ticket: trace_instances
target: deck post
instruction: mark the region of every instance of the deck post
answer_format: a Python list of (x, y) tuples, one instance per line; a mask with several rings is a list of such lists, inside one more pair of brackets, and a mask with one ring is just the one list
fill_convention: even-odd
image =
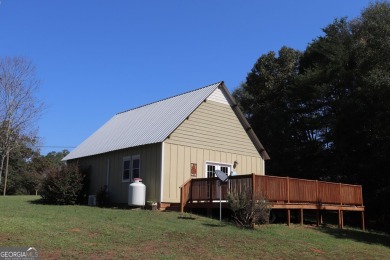
[(303, 208), (301, 208), (300, 211), (300, 225), (302, 226), (304, 221), (303, 216)]
[(184, 202), (183, 195), (184, 197), (183, 192), (184, 194), (183, 190), (183, 187), (180, 187), (180, 212), (183, 213), (184, 213)]
[(320, 209), (317, 209), (316, 212), (316, 226), (318, 227), (320, 224)]
[(340, 215), (340, 210), (338, 210), (338, 228), (340, 229), (341, 224)]
[(256, 185), (255, 187), (255, 173), (252, 173), (252, 202), (254, 206), (255, 204), (256, 198), (255, 189)]
[(362, 220), (362, 230), (365, 231), (365, 222), (364, 211), (361, 212), (362, 216), (361, 214)]
[(343, 229), (343, 212), (340, 208), (338, 211), (338, 223), (339, 221), (338, 225), (339, 229)]
[(290, 209), (287, 209), (287, 225), (290, 226)]

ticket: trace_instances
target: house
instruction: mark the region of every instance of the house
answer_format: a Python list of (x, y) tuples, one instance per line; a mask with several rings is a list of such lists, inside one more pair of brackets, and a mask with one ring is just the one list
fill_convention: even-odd
[(226, 173), (248, 174), (253, 173), (264, 175), (264, 160), (270, 159), (268, 155), (223, 82), (219, 82), (208, 86), (117, 114), (71, 152), (63, 160), (69, 163), (76, 162), (83, 168), (90, 168), (90, 194), (95, 194), (103, 186), (107, 184), (111, 200), (116, 203), (127, 203), (128, 195), (128, 186), (134, 178), (141, 178), (146, 187), (146, 200), (152, 200), (160, 203), (180, 203), (180, 191), (179, 187), (192, 178), (214, 177), (214, 170), (220, 170)]

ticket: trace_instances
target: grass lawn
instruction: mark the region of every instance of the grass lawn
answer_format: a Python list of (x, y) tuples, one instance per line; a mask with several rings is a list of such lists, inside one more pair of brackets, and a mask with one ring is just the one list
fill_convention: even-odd
[(41, 259), (75, 258), (106, 259), (118, 258), (135, 259), (234, 259), (285, 258), (317, 258), (350, 259), (354, 258), (367, 259), (390, 259), (390, 235), (384, 234), (365, 232), (353, 229), (339, 230), (335, 228), (319, 228), (308, 226), (293, 225), (289, 227), (285, 225), (277, 224), (262, 226), (254, 230), (241, 230), (229, 224), (198, 216), (191, 216), (195, 219), (179, 218), (179, 212), (162, 212), (142, 210), (133, 210), (111, 209), (82, 206), (59, 206), (45, 205), (33, 203), (39, 197), (31, 196), (9, 196), (0, 198), (0, 246), (32, 246), (38, 249)]

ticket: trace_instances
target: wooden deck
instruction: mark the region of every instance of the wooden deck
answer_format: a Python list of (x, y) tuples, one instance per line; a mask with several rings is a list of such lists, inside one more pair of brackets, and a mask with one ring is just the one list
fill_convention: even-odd
[[(338, 222), (339, 228), (343, 228), (344, 224), (343, 211), (354, 211), (361, 212), (361, 219), (362, 229), (365, 230), (363, 198), (361, 185), (354, 185), (293, 178), (250, 174), (248, 175), (231, 176), (228, 182), (221, 187), (221, 199), (226, 201), (222, 205), (227, 208), (226, 198), (228, 193), (240, 193), (245, 191), (252, 193), (252, 200), (257, 201), (263, 198), (267, 199), (271, 204), (272, 209), (283, 209), (287, 210), (287, 224), (290, 225), (290, 210), (300, 210), (300, 214), (301, 224), (303, 224), (303, 210), (317, 210), (317, 224), (319, 225), (322, 221), (321, 211), (334, 211), (338, 212)], [(198, 178), (189, 180), (180, 187), (181, 193), (180, 208), (183, 213), (185, 209), (194, 208), (210, 208), (219, 207), (219, 201), (220, 197), (218, 179), (216, 178)]]

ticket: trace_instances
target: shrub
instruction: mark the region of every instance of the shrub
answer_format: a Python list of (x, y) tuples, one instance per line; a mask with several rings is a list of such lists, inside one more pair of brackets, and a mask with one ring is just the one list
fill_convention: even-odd
[(42, 186), (42, 190), (41, 195), (43, 199), (47, 202), (52, 204), (69, 205), (73, 205), (77, 203), (80, 196), (80, 193), (83, 188), (84, 184), (84, 175), (80, 171), (76, 164), (69, 164), (62, 167), (49, 173), (45, 180), (43, 181)]
[(255, 224), (268, 224), (269, 220), (270, 212), (271, 208), (269, 203), (266, 199), (262, 198), (254, 202), (251, 198), (251, 192), (242, 192), (237, 194), (231, 193), (227, 196), (229, 206), (232, 211), (232, 218), (236, 225), (242, 227), (249, 228), (253, 228)]

